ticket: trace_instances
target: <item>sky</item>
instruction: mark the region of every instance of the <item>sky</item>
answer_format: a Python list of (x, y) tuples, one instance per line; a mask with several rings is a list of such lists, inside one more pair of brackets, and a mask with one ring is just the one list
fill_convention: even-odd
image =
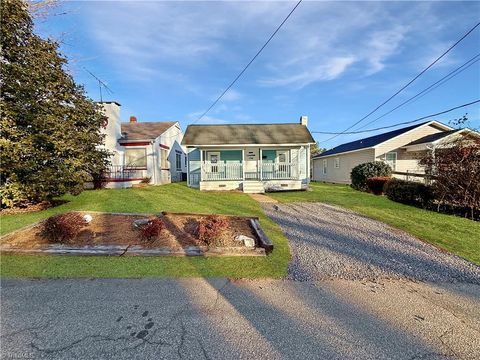
[[(98, 101), (100, 96), (97, 82), (86, 70), (90, 71), (105, 82), (114, 93), (103, 93), (103, 99), (121, 103), (121, 119), (127, 121), (132, 114), (140, 121), (179, 121), (184, 130), (188, 124), (285, 123), (298, 122), (301, 115), (308, 115), (310, 131), (342, 131), (363, 117), (392, 95), (446, 50), (480, 20), (480, 2), (386, 2), (303, 1), (260, 55), (234, 86), (202, 120), (196, 121), (251, 59), (292, 9), (296, 2), (252, 1), (192, 1), (66, 1), (50, 11), (50, 16), (36, 18), (36, 30), (42, 37), (49, 37), (60, 42), (60, 50), (70, 60), (67, 69), (92, 99)], [(426, 95), (367, 125), (371, 121), (417, 93), (480, 53), (480, 26), (446, 56), (393, 100), (353, 129), (370, 129), (412, 120), (462, 104), (480, 99), (480, 61)], [(433, 118), (444, 123), (468, 113), (469, 127), (480, 128), (480, 108), (478, 104)], [(378, 133), (372, 132), (364, 135), (342, 135), (328, 141), (329, 135), (313, 134), (321, 147), (330, 148), (342, 143)]]

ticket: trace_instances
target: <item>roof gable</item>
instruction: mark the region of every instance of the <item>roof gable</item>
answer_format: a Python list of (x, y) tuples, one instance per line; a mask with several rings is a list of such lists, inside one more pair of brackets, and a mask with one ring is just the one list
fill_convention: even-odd
[(445, 125), (435, 121), (429, 121), (418, 124), (398, 129), (384, 133), (361, 139), (356, 140), (348, 143), (342, 144), (320, 154), (314, 157), (317, 158), (337, 154), (354, 151), (370, 148), (377, 146), (385, 142), (422, 126), (431, 124), (440, 126), (446, 129), (452, 129)]
[(299, 124), (233, 124), (229, 125), (188, 125), (181, 145), (206, 145), (233, 145), (256, 144), (306, 144), (315, 142), (310, 132), (306, 126)]
[(132, 122), (128, 123), (121, 123), (122, 140), (140, 140), (155, 139), (166, 131), (178, 122)]

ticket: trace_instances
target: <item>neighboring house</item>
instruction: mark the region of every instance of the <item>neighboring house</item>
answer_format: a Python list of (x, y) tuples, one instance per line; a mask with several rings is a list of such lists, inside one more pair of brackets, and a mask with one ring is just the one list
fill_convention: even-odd
[(251, 193), (259, 193), (267, 191), (307, 189), (310, 177), (310, 145), (314, 143), (313, 138), (307, 127), (307, 117), (302, 115), (300, 123), (292, 124), (248, 124), (226, 125), (191, 125), (187, 127), (182, 144), (187, 147), (188, 176), (188, 186), (198, 188), (202, 190), (233, 190), (237, 189)]
[(108, 181), (107, 187), (116, 188), (130, 187), (144, 179), (150, 178), (150, 184), (163, 184), (183, 180), (186, 175), (186, 155), (180, 144), (183, 137), (179, 122), (138, 122), (134, 116), (130, 117), (130, 122), (124, 124), (120, 120), (120, 105), (116, 102), (101, 102), (107, 121), (102, 131), (105, 135), (105, 148), (112, 152), (111, 166), (107, 175)]
[(353, 167), (366, 162), (377, 161), (386, 161), (394, 171), (394, 177), (405, 178), (413, 174), (424, 174), (424, 169), (419, 164), (419, 159), (424, 152), (449, 141), (456, 136), (462, 136), (473, 131), (467, 129), (455, 130), (448, 126), (436, 121), (430, 121), (343, 144), (313, 157), (313, 180), (340, 183), (350, 184), (350, 173)]

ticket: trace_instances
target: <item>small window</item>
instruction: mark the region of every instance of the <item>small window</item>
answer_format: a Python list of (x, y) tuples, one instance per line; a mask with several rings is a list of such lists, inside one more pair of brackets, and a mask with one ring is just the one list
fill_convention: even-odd
[(392, 170), (396, 170), (397, 153), (395, 152), (387, 152), (385, 156), (385, 162), (391, 166)]
[(160, 155), (161, 169), (169, 170), (168, 155), (168, 150), (164, 149), (161, 149), (160, 151)]
[(327, 159), (324, 159), (323, 162), (323, 168), (322, 170), (323, 174), (327, 174)]
[(288, 151), (284, 150), (277, 150), (276, 153), (276, 159), (277, 163), (287, 163), (288, 161)]
[(136, 168), (141, 169), (146, 169), (147, 167), (147, 161), (146, 148), (129, 148), (125, 149), (125, 166), (128, 167)]
[(181, 158), (181, 154), (178, 154), (177, 152), (176, 157), (176, 169), (177, 171), (181, 171), (182, 169)]
[(339, 169), (340, 167), (340, 159), (341, 158), (337, 157), (335, 158), (334, 159), (334, 168)]

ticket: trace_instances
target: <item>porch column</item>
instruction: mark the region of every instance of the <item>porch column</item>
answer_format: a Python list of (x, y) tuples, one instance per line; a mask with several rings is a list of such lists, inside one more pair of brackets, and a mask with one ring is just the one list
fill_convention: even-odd
[(246, 149), (242, 148), (242, 179), (244, 182), (245, 178), (245, 155), (244, 157), (245, 153), (245, 150)]
[(199, 181), (202, 181), (204, 169), (203, 162), (203, 150), (201, 149), (199, 149), (200, 153), (200, 177)]
[(302, 146), (298, 149), (297, 156), (297, 180), (300, 179), (300, 174), (301, 170), (300, 165), (300, 158), (302, 151), (305, 148)]
[(260, 176), (259, 180), (262, 181), (263, 179), (263, 169), (261, 168), (263, 168), (262, 164), (263, 166), (262, 159), (262, 148), (259, 148), (259, 158), (258, 165), (260, 170), (259, 172)]

